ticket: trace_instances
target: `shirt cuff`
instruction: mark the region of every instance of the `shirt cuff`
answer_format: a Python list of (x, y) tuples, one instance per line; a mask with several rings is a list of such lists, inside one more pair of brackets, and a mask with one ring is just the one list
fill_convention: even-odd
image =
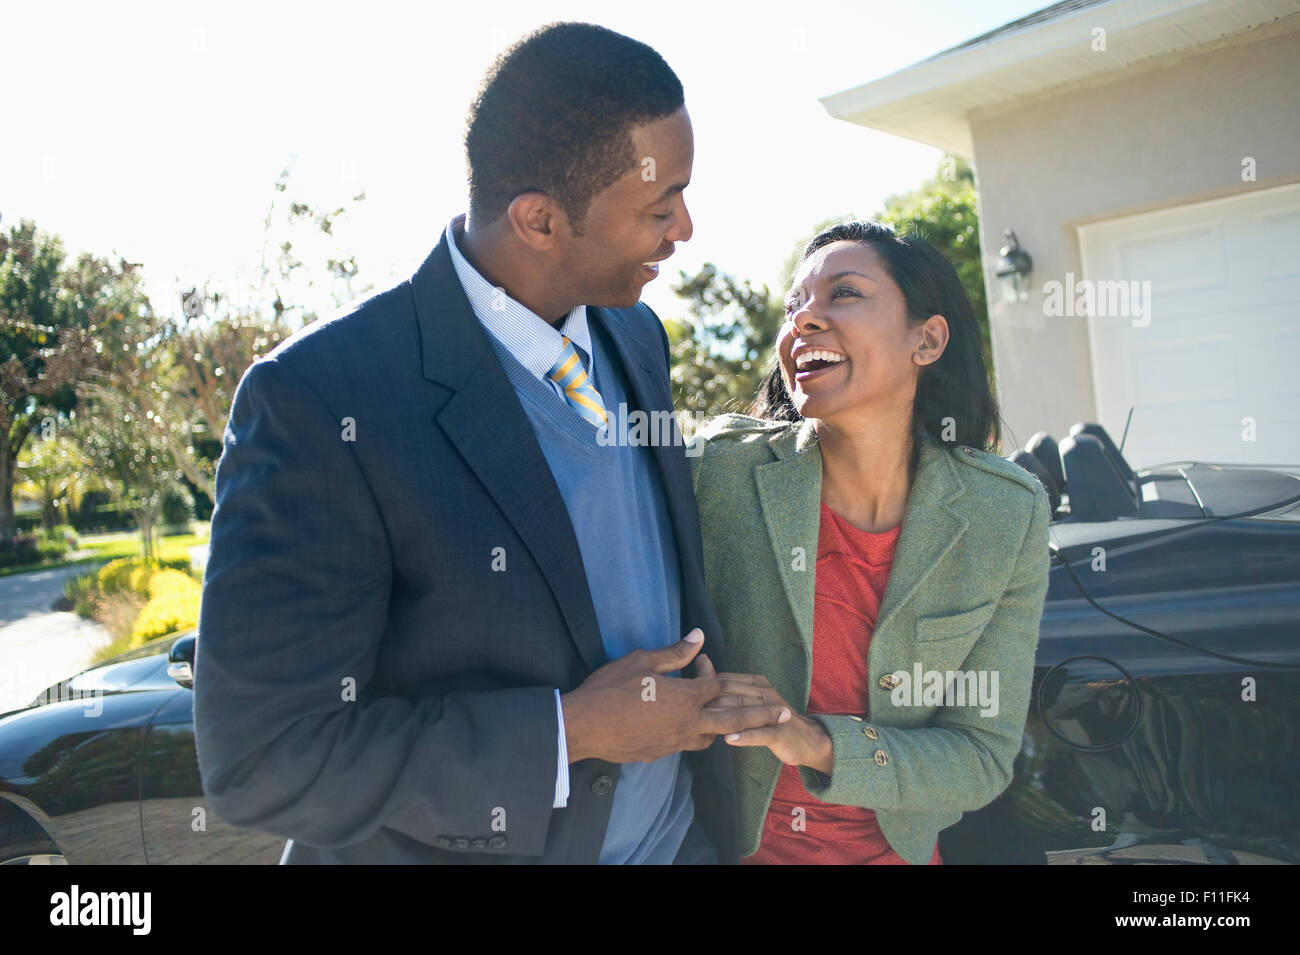
[(557, 773), (553, 808), (566, 808), (569, 792), (569, 784), (568, 759), (566, 737), (560, 693), (557, 687), (554, 691), (556, 708), (558, 733), (557, 746)]

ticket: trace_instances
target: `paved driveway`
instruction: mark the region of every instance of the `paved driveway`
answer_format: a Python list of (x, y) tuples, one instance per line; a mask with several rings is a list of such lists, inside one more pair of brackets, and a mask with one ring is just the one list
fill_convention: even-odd
[(94, 621), (84, 620), (73, 613), (51, 611), (50, 606), (61, 594), (66, 577), (87, 573), (94, 565), (81, 565), (0, 577), (0, 712), (25, 705), (44, 688), (85, 668), (95, 650), (111, 640), (107, 630)]

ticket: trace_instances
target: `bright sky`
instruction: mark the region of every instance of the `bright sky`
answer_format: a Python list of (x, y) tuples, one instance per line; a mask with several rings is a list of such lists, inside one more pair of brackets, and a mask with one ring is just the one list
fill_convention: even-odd
[(257, 262), (273, 181), (292, 156), (297, 187), (313, 203), (330, 209), (364, 188), (368, 196), (339, 238), (358, 255), (362, 278), (385, 288), (418, 268), (449, 219), (467, 206), (462, 138), (466, 107), (484, 70), (501, 49), (535, 27), (558, 19), (596, 22), (649, 44), (660, 52), (682, 80), (695, 134), (695, 164), (685, 198), (696, 229), (645, 290), (644, 298), (664, 319), (684, 314), (667, 284), (711, 260), (724, 270), (776, 288), (781, 262), (818, 220), (841, 214), (871, 215), (887, 195), (912, 188), (935, 170), (937, 150), (830, 118), (816, 98), (874, 79), (1045, 5), (1047, 0), (935, 0), (798, 3), (659, 0), (648, 4), (506, 0), (465, 3), (224, 3), (220, 4), (68, 3), (0, 0), (0, 58), (14, 102), (0, 154), (0, 229), (24, 217), (63, 237), (70, 253), (85, 250), (142, 263), (155, 308), (167, 314), (179, 308), (176, 289), (209, 279), (228, 287)]

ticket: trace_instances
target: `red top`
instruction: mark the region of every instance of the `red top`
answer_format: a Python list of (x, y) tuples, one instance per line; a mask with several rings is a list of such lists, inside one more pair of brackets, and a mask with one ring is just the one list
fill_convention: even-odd
[[(812, 676), (807, 714), (869, 715), (868, 650), (902, 525), (876, 534), (856, 528), (822, 503), (819, 529), (813, 635)], [(881, 835), (873, 809), (824, 803), (807, 792), (795, 766), (783, 765), (764, 823), (758, 852), (741, 860), (742, 864), (907, 864)], [(930, 864), (942, 864), (937, 844)]]

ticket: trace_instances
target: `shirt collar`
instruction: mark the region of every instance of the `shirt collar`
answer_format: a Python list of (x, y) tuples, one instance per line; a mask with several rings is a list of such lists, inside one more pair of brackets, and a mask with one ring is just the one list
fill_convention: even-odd
[(594, 376), (594, 359), (585, 305), (576, 305), (557, 328), (505, 293), (505, 289), (492, 286), (464, 256), (458, 248), (457, 237), (463, 238), (466, 214), (460, 214), (451, 220), (446, 229), (446, 238), (453, 265), (473, 310), (482, 325), (526, 368), (543, 381), (564, 350), (562, 334), (581, 347), (588, 357), (587, 372)]

